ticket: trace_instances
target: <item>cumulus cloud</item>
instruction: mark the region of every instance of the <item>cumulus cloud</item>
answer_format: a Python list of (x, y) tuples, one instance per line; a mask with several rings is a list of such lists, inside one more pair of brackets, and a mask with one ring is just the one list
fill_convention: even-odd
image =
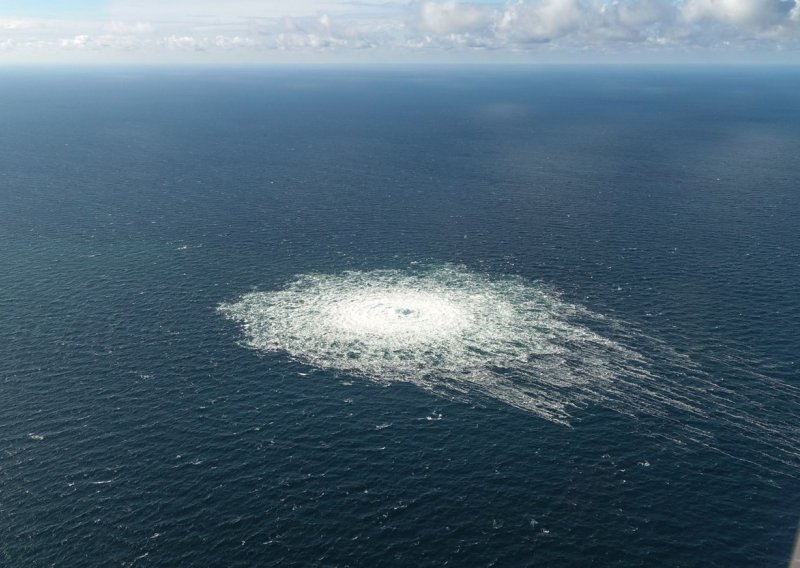
[[(426, 4), (427, 11), (446, 22), (469, 22), (468, 32), (482, 36), (495, 47), (523, 49), (539, 44), (581, 47), (618, 47), (626, 44), (679, 45), (686, 48), (701, 46), (743, 44), (771, 38), (784, 42), (792, 42), (796, 49), (800, 40), (800, 0), (509, 0), (503, 5), (492, 10), (491, 16), (467, 3), (440, 2), (436, 11)], [(428, 25), (427, 30), (441, 34), (451, 31)]]
[(571, 44), (588, 45), (651, 42), (659, 41), (674, 30), (678, 17), (678, 8), (669, 0), (637, 0), (610, 2), (599, 0), (537, 0), (533, 1), (518, 1), (508, 5), (499, 18), (496, 33), (511, 43), (520, 44), (542, 42), (548, 43), (561, 41)]
[(696, 21), (709, 20), (749, 28), (761, 28), (778, 25), (788, 17), (793, 7), (790, 3), (783, 0), (688, 0), (684, 6), (683, 14), (690, 21)]
[(66, 50), (72, 53), (96, 54), (122, 52), (151, 58), (161, 52), (168, 61), (170, 54), (185, 54), (199, 61), (214, 54), (225, 54), (232, 61), (254, 62), (279, 60), (287, 53), (323, 54), (327, 57), (372, 50), (401, 59), (410, 54), (419, 61), (446, 52), (467, 60), (475, 53), (512, 54), (519, 60), (527, 54), (636, 52), (667, 53), (671, 50), (728, 49), (733, 52), (756, 47), (793, 53), (800, 49), (800, 0), (508, 0), (491, 3), (475, 0), (295, 0), (289, 4), (256, 0), (230, 0), (224, 4), (210, 0), (114, 0), (99, 18), (78, 20), (4, 17), (0, 10), (0, 44), (4, 53), (20, 52), (33, 45), (39, 54)]
[(422, 2), (419, 13), (419, 25), (424, 30), (439, 34), (447, 34), (469, 32), (483, 29), (492, 22), (493, 11), (489, 7), (465, 3), (458, 3), (454, 0), (443, 2)]
[(517, 2), (507, 7), (503, 13), (498, 26), (498, 31), (513, 42), (533, 42), (550, 41), (554, 39), (579, 32), (582, 27), (588, 24), (588, 20), (595, 14), (579, 4), (578, 0), (542, 0), (535, 2)]
[(86, 47), (89, 43), (89, 36), (84, 34), (80, 34), (82, 35), (77, 35), (71, 38), (66, 38), (61, 40), (61, 46), (68, 48), (82, 48)]

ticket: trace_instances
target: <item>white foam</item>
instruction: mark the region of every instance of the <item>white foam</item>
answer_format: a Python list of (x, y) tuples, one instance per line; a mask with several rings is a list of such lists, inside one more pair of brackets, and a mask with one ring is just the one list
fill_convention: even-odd
[(488, 396), (562, 424), (569, 422), (568, 408), (596, 398), (595, 391), (640, 358), (636, 353), (576, 322), (599, 317), (560, 299), (551, 289), (515, 278), (491, 279), (456, 266), (446, 265), (405, 271), (385, 270), (327, 275), (314, 274), (301, 276), (281, 290), (248, 293), (235, 303), (222, 305), (219, 310), (244, 326), (248, 346), (265, 351), (282, 351), (303, 362), (322, 368), (346, 372), (379, 382), (409, 382), (436, 393), (458, 397)]
[[(748, 410), (748, 400), (701, 371), (686, 355), (680, 355), (659, 341), (621, 323), (568, 302), (546, 285), (513, 277), (491, 278), (454, 265), (392, 270), (301, 275), (280, 290), (246, 293), (239, 301), (220, 305), (220, 312), (243, 325), (246, 346), (265, 352), (283, 352), (306, 364), (381, 383), (406, 382), (442, 396), (469, 401), (492, 398), (560, 424), (570, 425), (575, 409), (597, 404), (631, 416), (655, 416), (684, 433), (675, 438), (719, 450), (704, 420), (724, 421), (725, 428), (758, 447), (765, 459), (784, 471), (800, 469), (800, 428), (764, 406)], [(800, 401), (800, 390), (755, 372), (753, 377), (785, 400)], [(439, 420), (442, 414), (434, 413), (426, 419)], [(646, 355), (633, 348), (644, 346)]]

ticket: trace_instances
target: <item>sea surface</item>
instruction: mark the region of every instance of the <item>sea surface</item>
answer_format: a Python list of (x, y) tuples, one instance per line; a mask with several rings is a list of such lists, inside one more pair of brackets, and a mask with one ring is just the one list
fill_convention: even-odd
[(691, 67), (322, 68), (0, 69), (0, 565), (5, 567), (210, 566), (560, 566), (776, 567), (787, 564), (800, 517), (800, 127), (798, 68)]

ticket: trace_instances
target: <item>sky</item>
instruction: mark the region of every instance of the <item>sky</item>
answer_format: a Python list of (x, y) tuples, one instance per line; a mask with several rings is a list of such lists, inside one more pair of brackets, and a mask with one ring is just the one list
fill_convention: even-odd
[(800, 0), (267, 0), (0, 0), (0, 65), (53, 64), (157, 64), (422, 63), (800, 63)]

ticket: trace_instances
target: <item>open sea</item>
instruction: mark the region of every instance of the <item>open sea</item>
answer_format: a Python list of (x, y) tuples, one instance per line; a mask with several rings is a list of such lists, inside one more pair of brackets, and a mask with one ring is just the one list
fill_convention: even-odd
[(327, 68), (160, 69), (0, 69), (0, 567), (344, 566), (786, 567), (800, 518), (800, 71), (797, 67)]

